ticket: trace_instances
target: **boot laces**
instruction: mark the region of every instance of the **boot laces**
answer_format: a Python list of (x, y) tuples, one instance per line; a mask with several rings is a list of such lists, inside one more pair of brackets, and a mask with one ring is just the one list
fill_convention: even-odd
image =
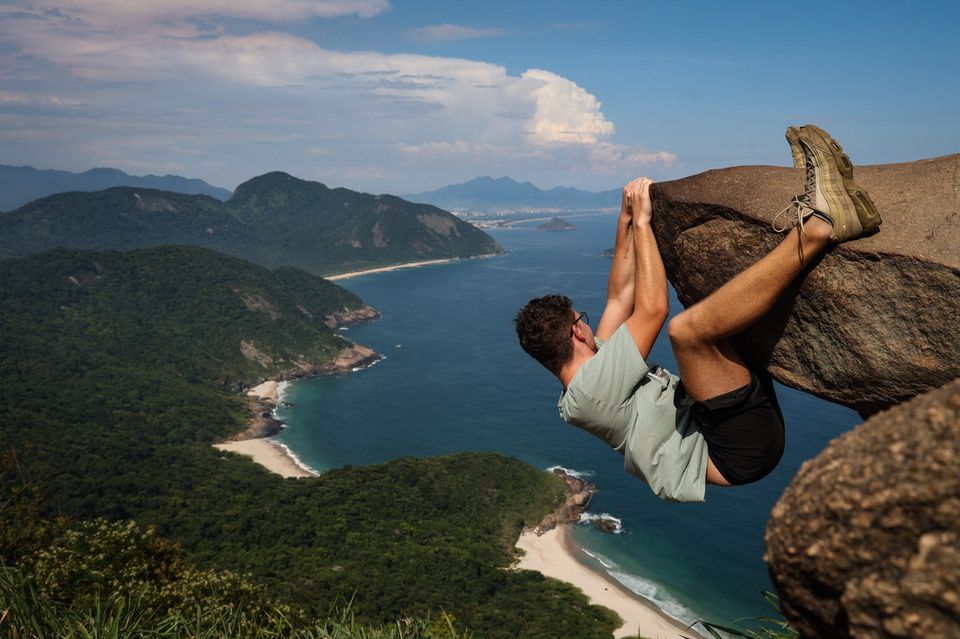
[[(793, 197), (792, 201), (773, 218), (772, 227), (775, 232), (780, 233), (786, 230), (789, 226), (789, 221), (792, 216), (791, 209), (795, 209), (796, 214), (801, 233), (805, 234), (804, 225), (804, 219), (812, 213), (812, 203), (816, 186), (816, 174), (813, 160), (802, 141), (800, 144), (805, 154), (805, 175), (804, 192)], [(781, 217), (785, 218), (781, 224)]]

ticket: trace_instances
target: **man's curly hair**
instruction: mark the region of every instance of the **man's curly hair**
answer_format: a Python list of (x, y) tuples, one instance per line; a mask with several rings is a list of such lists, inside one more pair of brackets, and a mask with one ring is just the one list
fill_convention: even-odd
[(516, 330), (522, 349), (557, 376), (563, 366), (573, 356), (573, 347), (569, 339), (573, 317), (573, 303), (568, 297), (561, 295), (547, 295), (529, 301), (518, 313), (514, 320)]

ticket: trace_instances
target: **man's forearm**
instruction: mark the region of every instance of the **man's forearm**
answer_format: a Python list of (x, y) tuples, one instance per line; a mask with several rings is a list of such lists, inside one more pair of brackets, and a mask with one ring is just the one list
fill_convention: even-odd
[(632, 235), (632, 218), (622, 213), (619, 218), (617, 225), (617, 232), (612, 263), (608, 280), (607, 300), (622, 304), (628, 316), (632, 311), (634, 301), (635, 263), (635, 250)]
[(634, 313), (650, 318), (665, 317), (669, 310), (666, 274), (657, 243), (649, 221), (634, 220), (632, 232), (635, 255), (635, 280)]

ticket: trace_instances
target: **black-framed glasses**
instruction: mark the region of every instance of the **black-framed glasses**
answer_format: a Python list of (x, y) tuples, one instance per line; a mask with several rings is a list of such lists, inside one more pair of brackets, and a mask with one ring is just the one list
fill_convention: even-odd
[(571, 325), (571, 329), (575, 325), (582, 320), (585, 324), (589, 325), (589, 318), (587, 312), (581, 312), (574, 321)]

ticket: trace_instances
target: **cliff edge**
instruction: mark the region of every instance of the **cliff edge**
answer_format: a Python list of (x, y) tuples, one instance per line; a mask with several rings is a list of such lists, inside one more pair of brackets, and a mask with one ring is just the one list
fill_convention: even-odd
[[(960, 297), (960, 154), (907, 163), (856, 167), (855, 179), (868, 190), (884, 218), (879, 234), (831, 248), (795, 285), (769, 316), (738, 337), (739, 350), (756, 366), (766, 368), (782, 383), (855, 409), (865, 417), (960, 377), (960, 332), (957, 328), (957, 301)], [(771, 229), (772, 219), (803, 187), (803, 172), (799, 169), (764, 166), (726, 168), (654, 185), (654, 229), (671, 282), (685, 307), (697, 302), (768, 252), (783, 238)]]

